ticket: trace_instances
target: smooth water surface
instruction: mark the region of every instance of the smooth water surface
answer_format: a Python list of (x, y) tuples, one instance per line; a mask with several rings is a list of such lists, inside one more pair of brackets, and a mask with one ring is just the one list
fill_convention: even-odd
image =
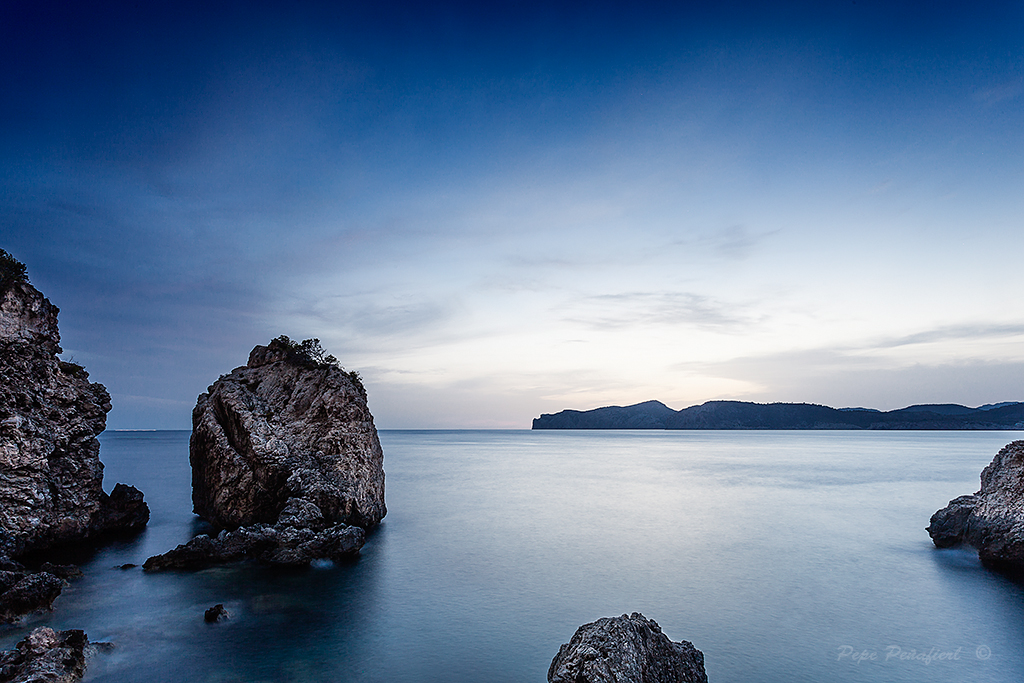
[[(192, 681), (543, 682), (551, 658), (582, 622), (635, 610), (657, 620), (672, 639), (688, 639), (704, 652), (710, 683), (860, 681), (996, 682), (1024, 680), (1024, 588), (982, 568), (970, 550), (934, 550), (924, 529), (931, 514), (953, 497), (977, 490), (979, 473), (1001, 446), (1022, 434), (1005, 432), (477, 431), (383, 431), (389, 514), (352, 564), (283, 571), (247, 564), (189, 573), (144, 574), (140, 569), (116, 570), (185, 541), (200, 527), (191, 513), (187, 432), (116, 432), (102, 435), (107, 488), (121, 480), (142, 488), (154, 514), (144, 535), (97, 551), (49, 614), (0, 633), (0, 646), (10, 647), (34, 625), (85, 629), (91, 639), (114, 641), (114, 652), (92, 658), (86, 681)], [(215, 626), (203, 623), (203, 610), (224, 602), (233, 618)]]

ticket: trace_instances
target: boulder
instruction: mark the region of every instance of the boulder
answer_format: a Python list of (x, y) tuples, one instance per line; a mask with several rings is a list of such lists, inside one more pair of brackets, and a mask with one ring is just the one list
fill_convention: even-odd
[(563, 644), (550, 665), (547, 680), (551, 683), (707, 683), (703, 654), (688, 641), (672, 642), (661, 630), (658, 624), (639, 613), (617, 617), (605, 618), (580, 626), (568, 644)]
[(39, 627), (34, 630), (24, 639), (17, 644), (16, 649), (0, 653), (0, 681), (16, 683), (70, 683), (81, 680), (86, 668), (86, 650), (90, 643), (82, 630), (55, 631), (48, 627)]
[(356, 373), (347, 372), (335, 363), (303, 352), (305, 348), (283, 337), (252, 350), (247, 364), (218, 379), (198, 400), (193, 413), (193, 431), (190, 443), (194, 512), (215, 525), (229, 530), (248, 525), (276, 523), (290, 499), (300, 499), (316, 505), (328, 525), (342, 523), (370, 529), (385, 516), (383, 455), (366, 399), (366, 393)]
[(0, 553), (15, 557), (68, 544), (92, 541), (111, 533), (130, 533), (143, 529), (150, 513), (138, 490), (120, 484), (109, 497), (103, 490), (103, 467), (99, 458), (100, 444), (96, 437), (105, 429), (106, 413), (111, 409), (110, 398), (103, 384), (90, 382), (84, 367), (58, 359), (61, 350), (57, 321), (58, 309), (27, 281), (7, 281), (0, 286)]
[(965, 544), (977, 548), (980, 559), (988, 566), (1018, 572), (1024, 570), (1024, 441), (1014, 441), (999, 451), (993, 460), (981, 473), (981, 489), (974, 494), (957, 497), (932, 516), (927, 530), (936, 546), (942, 548)]
[(0, 571), (0, 623), (10, 623), (27, 614), (52, 608), (52, 604), (62, 591), (65, 582), (56, 575), (44, 571), (39, 573)]

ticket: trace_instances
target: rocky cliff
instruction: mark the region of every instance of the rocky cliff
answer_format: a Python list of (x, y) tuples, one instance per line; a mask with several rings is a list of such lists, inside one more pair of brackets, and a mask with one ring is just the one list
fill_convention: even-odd
[(672, 642), (661, 630), (658, 624), (638, 613), (611, 618), (603, 618), (580, 627), (569, 642), (562, 645), (550, 666), (547, 679), (549, 683), (707, 683), (703, 654), (687, 641)]
[(49, 549), (65, 544), (94, 540), (106, 534), (142, 530), (150, 514), (137, 489), (119, 484), (109, 496), (103, 491), (103, 473), (97, 437), (105, 428), (106, 414), (111, 408), (109, 395), (102, 384), (90, 382), (84, 367), (58, 359), (61, 350), (57, 321), (58, 308), (26, 281), (5, 281), (0, 288), (0, 555), (17, 557), (29, 552)]
[(987, 565), (1016, 572), (1024, 571), (1024, 441), (1014, 441), (1000, 450), (993, 460), (981, 473), (981, 489), (974, 494), (958, 497), (932, 516), (927, 530), (937, 547), (949, 547), (964, 543), (976, 548), (982, 561)]
[(247, 365), (219, 378), (198, 400), (193, 413), (193, 432), (190, 443), (194, 512), (223, 530), (215, 537), (202, 536), (146, 562), (145, 569), (188, 568), (251, 557), (274, 564), (302, 564), (316, 558), (335, 559), (358, 551), (364, 540), (363, 530), (376, 526), (386, 514), (382, 450), (359, 376), (342, 369), (332, 357), (325, 357), (316, 339), (299, 345), (283, 337), (252, 350)]

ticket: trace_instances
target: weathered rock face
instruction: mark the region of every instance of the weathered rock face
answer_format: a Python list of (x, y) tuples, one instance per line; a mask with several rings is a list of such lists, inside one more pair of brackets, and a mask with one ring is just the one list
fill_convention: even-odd
[(385, 515), (383, 455), (363, 388), (354, 376), (333, 365), (305, 363), (295, 359), (284, 344), (276, 340), (269, 345), (254, 348), (246, 365), (221, 378), (200, 396), (193, 412), (193, 432), (190, 444), (194, 511), (215, 525), (228, 529), (260, 523), (274, 524), (292, 497), (314, 503), (329, 524), (345, 523), (365, 528), (376, 526)]
[(39, 627), (34, 630), (12, 650), (0, 653), (0, 682), (25, 683), (71, 683), (81, 680), (86, 668), (86, 650), (90, 643), (82, 630), (55, 631), (48, 627)]
[(0, 290), (0, 553), (16, 557), (24, 553), (92, 539), (113, 532), (141, 531), (150, 514), (138, 490), (120, 484), (112, 499), (102, 489), (103, 467), (100, 462), (97, 435), (105, 429), (106, 414), (111, 408), (109, 395), (102, 384), (88, 382), (88, 375), (82, 367), (58, 359), (60, 337), (57, 327), (58, 309), (27, 282), (12, 282)]
[(548, 683), (707, 683), (703, 654), (687, 641), (674, 642), (662, 633), (658, 624), (639, 613), (611, 618), (603, 618), (580, 627), (569, 642), (562, 645), (552, 662), (548, 672)]
[(51, 609), (53, 602), (63, 590), (64, 582), (60, 577), (45, 571), (35, 573), (22, 569), (12, 568), (0, 571), (0, 623), (11, 623), (22, 616), (33, 612)]
[(975, 494), (958, 497), (932, 516), (927, 529), (937, 547), (949, 547), (964, 543), (976, 548), (982, 561), (990, 565), (1005, 569), (1024, 570), (1024, 441), (1014, 441), (1002, 449), (981, 473), (981, 489)]

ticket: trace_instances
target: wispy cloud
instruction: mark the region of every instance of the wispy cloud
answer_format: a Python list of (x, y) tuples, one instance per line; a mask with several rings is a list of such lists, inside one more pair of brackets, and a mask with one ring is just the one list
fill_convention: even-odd
[(897, 337), (878, 340), (870, 344), (869, 348), (895, 348), (919, 344), (925, 344), (949, 341), (967, 341), (1010, 337), (1024, 335), (1024, 324), (974, 324), (945, 326)]
[(562, 317), (566, 321), (599, 329), (607, 329), (638, 325), (691, 325), (704, 328), (732, 328), (744, 326), (751, 322), (749, 314), (740, 306), (729, 305), (708, 296), (689, 292), (626, 292), (622, 293), (588, 296), (571, 302), (566, 308), (572, 309)]
[(1024, 82), (1020, 78), (977, 90), (973, 96), (975, 100), (987, 106), (991, 106), (999, 103), (1017, 98), (1024, 90)]

